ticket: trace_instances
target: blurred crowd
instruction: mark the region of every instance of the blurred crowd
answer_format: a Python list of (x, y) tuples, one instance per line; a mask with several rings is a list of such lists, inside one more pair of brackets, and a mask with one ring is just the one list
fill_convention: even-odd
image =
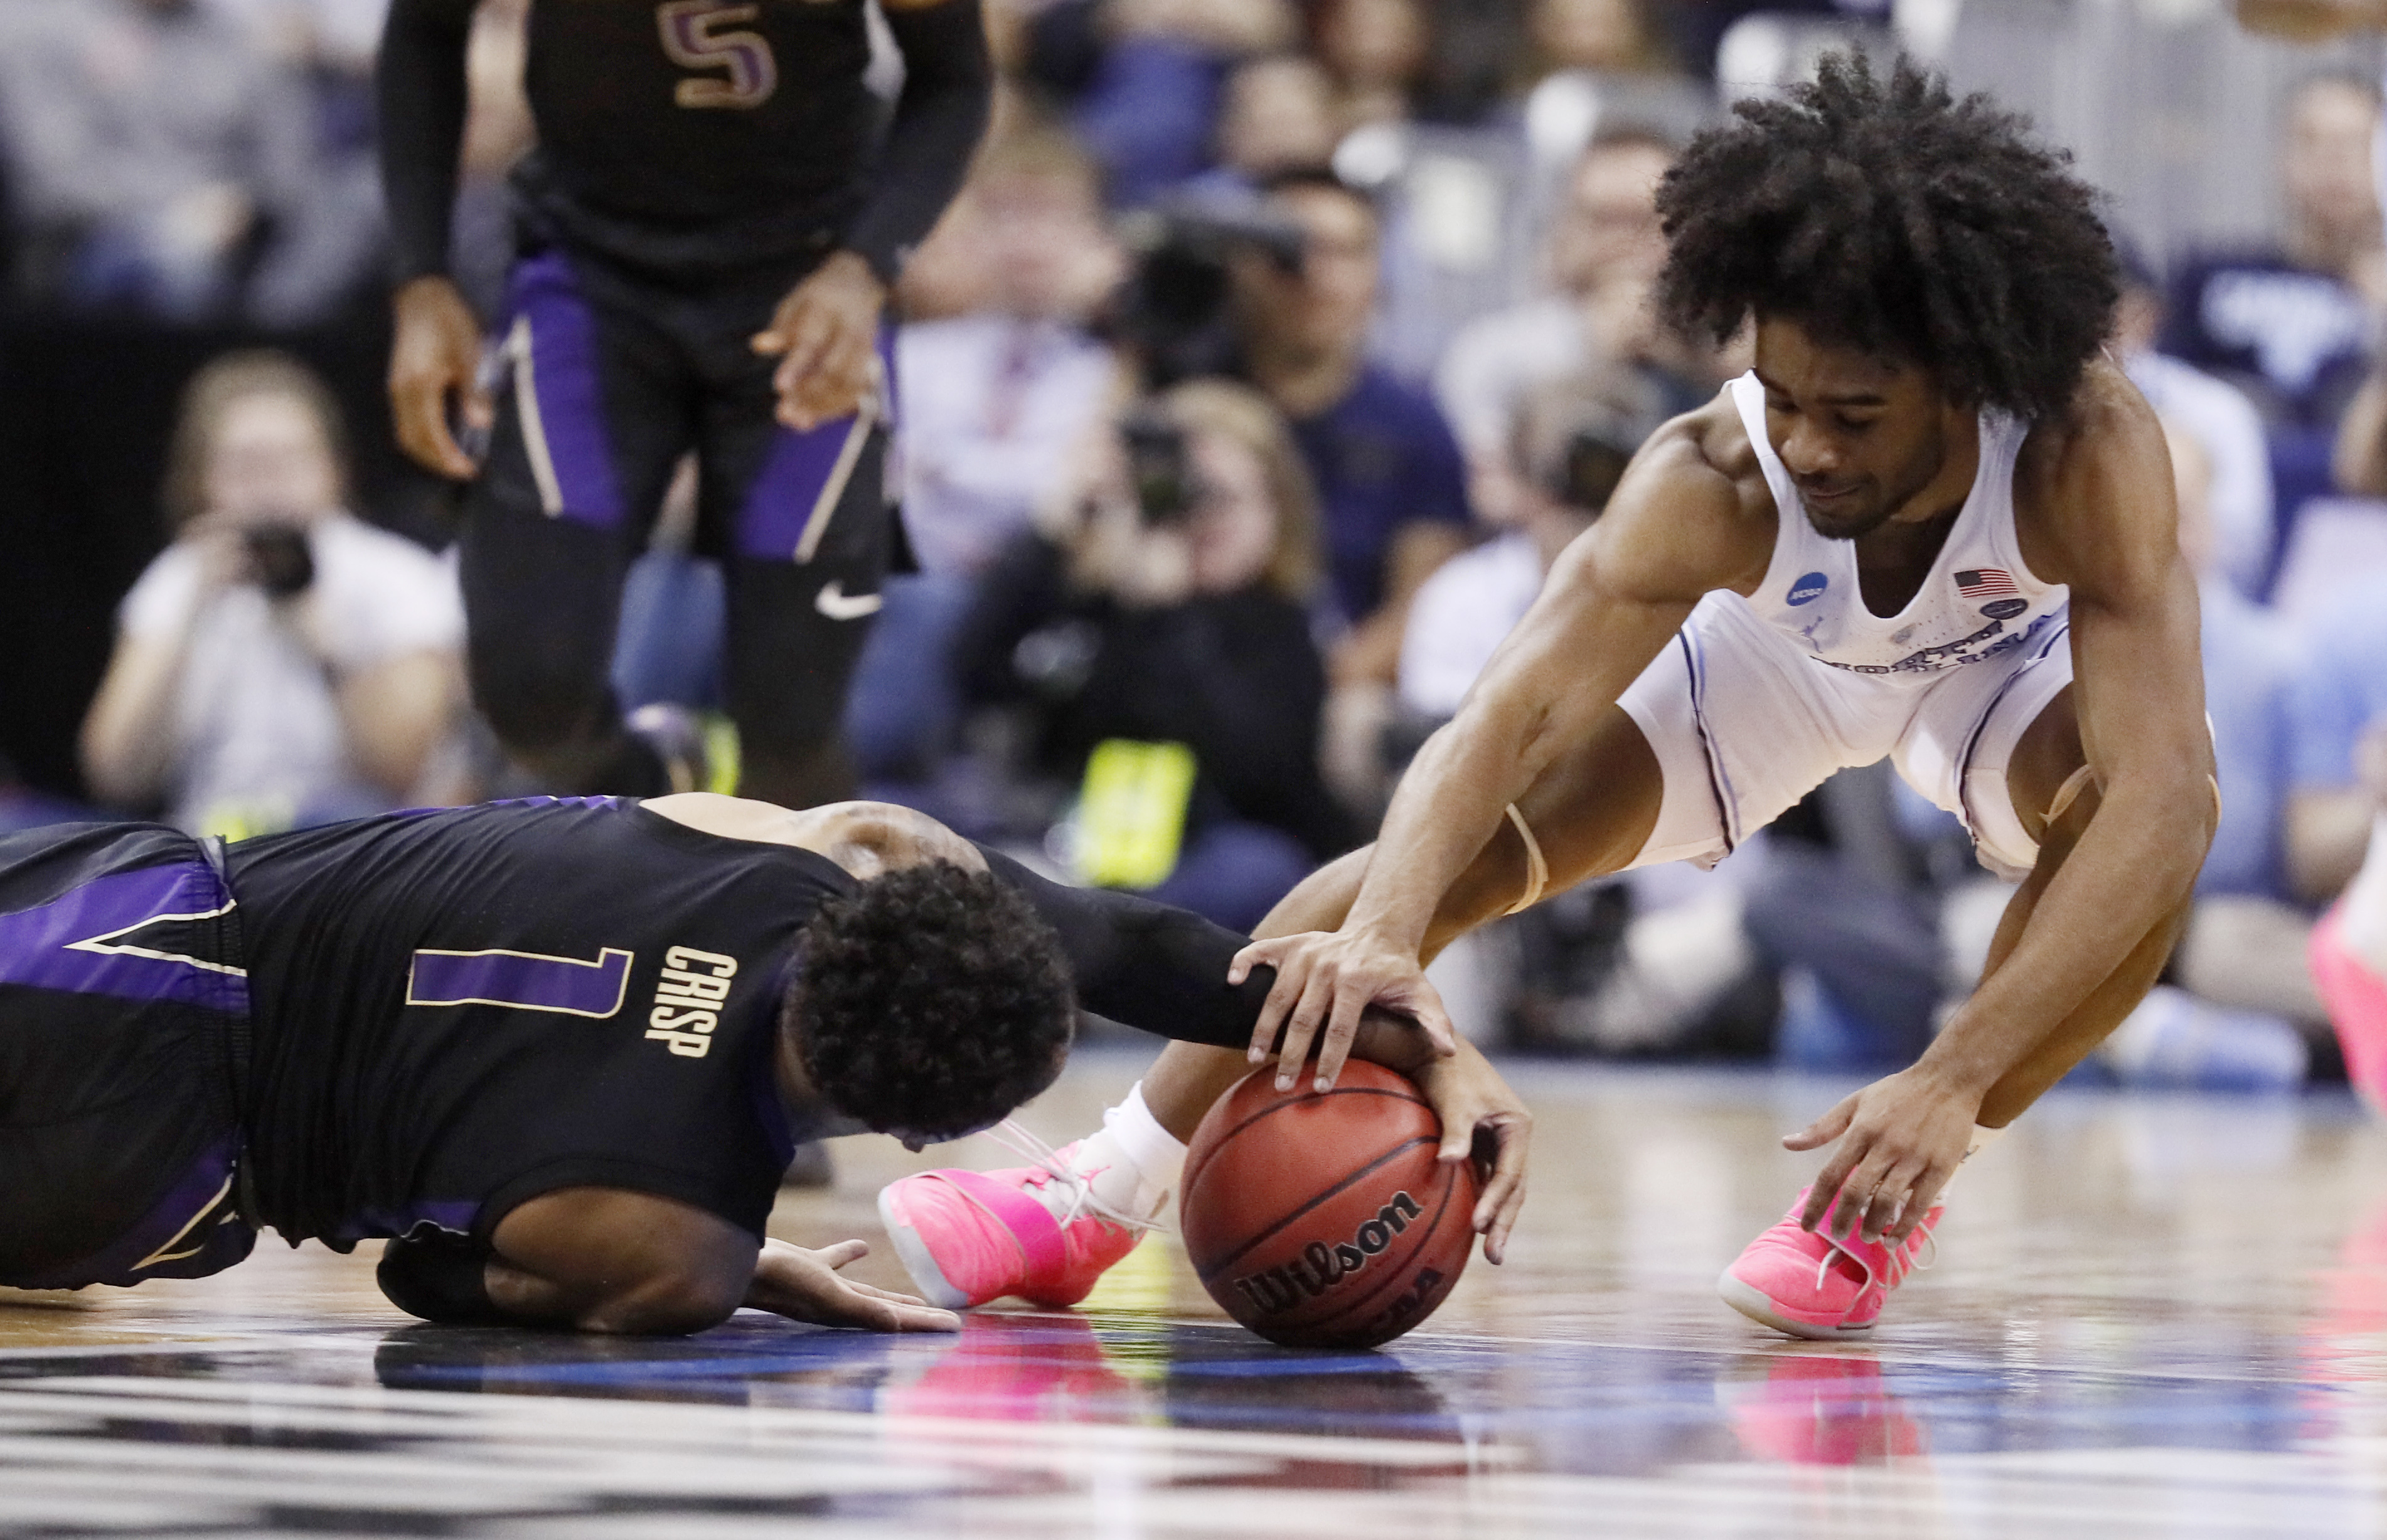
[[(869, 795), (908, 802), (1078, 880), (1134, 889), (1247, 928), (1314, 865), (1367, 839), (1408, 757), (1458, 706), (1565, 544), (1598, 518), (1630, 456), (1659, 423), (1710, 396), (1747, 360), (1664, 334), (1648, 302), (1664, 252), (1651, 195), (1678, 147), (1727, 104), (1713, 66), (1758, 6), (1650, 0), (987, 0), (1004, 85), (970, 183), (903, 280), (895, 375), (903, 521), (916, 570), (889, 581), (845, 721)], [(2387, 391), (2374, 372), (2387, 286), (2374, 150), (2381, 107), (2374, 80), (2318, 73), (2294, 94), (2274, 132), (2281, 218), (2268, 241), (2242, 249), (2135, 254), (2113, 347), (2171, 433), (2186, 551), (2198, 571), (2225, 813), (2192, 924), (2165, 983), (2088, 1069), (2131, 1083), (2283, 1087), (2334, 1071), (2303, 936), (2360, 863), (2387, 776)], [(164, 549), (121, 602), (115, 652), (83, 725), (83, 798), (232, 836), (386, 809), (539, 789), (475, 725), (462, 683), (463, 621), (449, 559), (385, 529), (352, 488), (348, 435), (368, 433), (286, 352), (250, 347), (214, 360), (186, 385), (164, 493)], [(379, 0), (0, 0), (0, 217), (16, 311), (274, 334), (372, 311), (385, 292), (369, 86)], [(1978, 970), (2006, 891), (1974, 865), (1963, 829), (1876, 768), (1845, 773), (1711, 875), (1664, 867), (1585, 885), (1467, 940), (1436, 971), (1469, 1030), (1515, 1046), (1611, 1055), (1750, 1057), (1834, 1070), (1905, 1062)], [(688, 551), (686, 492), (632, 576), (613, 670), (625, 706), (719, 704), (720, 576)], [(510, 253), (502, 176), (530, 137), (517, 86), (524, 0), (487, 0), (479, 18), (456, 269), (475, 302), (491, 306)], [(1762, 7), (1888, 50), (1888, 3)], [(72, 812), (57, 787), (0, 803), (19, 823)]]

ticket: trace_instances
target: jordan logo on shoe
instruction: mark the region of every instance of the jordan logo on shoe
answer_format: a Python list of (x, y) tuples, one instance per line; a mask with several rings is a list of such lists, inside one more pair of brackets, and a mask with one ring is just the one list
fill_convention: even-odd
[(825, 586), (815, 597), (815, 609), (829, 619), (842, 621), (859, 619), (876, 612), (883, 606), (883, 596), (878, 593), (852, 596), (843, 593), (841, 580), (835, 580)]

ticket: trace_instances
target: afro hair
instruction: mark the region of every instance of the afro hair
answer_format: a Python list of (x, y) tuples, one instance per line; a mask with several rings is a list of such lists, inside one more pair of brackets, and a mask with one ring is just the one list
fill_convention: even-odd
[(805, 1072), (827, 1104), (876, 1129), (952, 1138), (991, 1124), (1044, 1089), (1056, 1075), (1074, 1033), (1078, 1008), (1058, 938), (1026, 900), (991, 875), (932, 862), (890, 872), (821, 905), (803, 931), (803, 964), (783, 1004), (782, 1032), (791, 1032)]
[(2071, 401), (2087, 363), (2108, 335), (2118, 291), (2116, 258), (2090, 189), (2071, 172), (2069, 154), (2037, 144), (2026, 120), (1977, 94), (1955, 101), (1944, 80), (1901, 58), (1884, 81), (1860, 53), (1826, 55), (1814, 82), (1792, 88), (1784, 99), (1739, 103), (1736, 121), (1698, 136), (1661, 182), (1657, 205), (1670, 247), (1657, 302), (1671, 325), (1724, 342), (1752, 315), (1793, 320), (1821, 342), (1901, 359), (1932, 371), (1949, 398), (2036, 421), (2060, 414)]

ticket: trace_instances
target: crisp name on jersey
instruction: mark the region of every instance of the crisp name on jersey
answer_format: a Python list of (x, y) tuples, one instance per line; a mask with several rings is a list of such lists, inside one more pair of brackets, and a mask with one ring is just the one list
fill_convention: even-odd
[(673, 1054), (693, 1058), (706, 1055), (739, 964), (733, 957), (677, 945), (668, 950), (650, 1017), (646, 1038), (665, 1042)]

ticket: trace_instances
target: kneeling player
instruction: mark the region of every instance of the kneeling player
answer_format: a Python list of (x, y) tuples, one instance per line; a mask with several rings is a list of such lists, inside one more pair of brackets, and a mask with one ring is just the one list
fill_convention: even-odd
[[(1066, 1056), (1080, 1004), (1136, 1024), (1226, 1043), (1248, 1035), (1265, 990), (1223, 982), (1240, 937), (1156, 905), (1054, 888), (907, 810), (852, 802), (804, 813), (701, 794), (649, 801), (547, 800), (378, 818), (221, 847), (153, 826), (68, 827), (0, 840), (0, 1149), (12, 1177), (0, 1194), (0, 1283), (46, 1289), (205, 1275), (246, 1257), (260, 1225), (340, 1248), (385, 1236), (382, 1287), (401, 1306), (433, 1320), (683, 1332), (716, 1323), (743, 1303), (811, 1321), (895, 1330), (952, 1328), (950, 1314), (839, 1278), (861, 1242), (814, 1252), (763, 1238), (781, 1172), (796, 1142), (873, 1128), (916, 1145), (983, 1129), (1051, 1082)], [(1417, 1068), (1434, 1054), (1414, 1026), (1377, 1019), (1363, 1052)], [(1479, 1100), (1497, 1082), (1454, 1071)]]
[[(2011, 118), (1902, 64), (1887, 81), (1843, 55), (1787, 101), (1750, 102), (1685, 152), (1659, 194), (1670, 249), (1661, 294), (1674, 322), (1723, 338), (1753, 322), (1756, 368), (1644, 446), (1600, 519), (1557, 562), (1537, 602), (1405, 778), (1374, 847), (1328, 866), (1284, 901), (1238, 965), (1279, 967), (1259, 1027), (1265, 1042), (1286, 1022), (1284, 1079), (1320, 1027), (1331, 1077), (1343, 1032), (1370, 1001), (1441, 1017), (1419, 961), (1468, 928), (1596, 874), (1684, 858), (1710, 865), (1838, 769), (1890, 758), (1912, 787), (1966, 821), (1985, 865), (2019, 881), (1979, 985), (1915, 1067), (1862, 1090), (1787, 1142), (1796, 1150), (1838, 1144), (1810, 1190), (1729, 1269), (1720, 1286), (1734, 1307), (1791, 1334), (1838, 1338), (1868, 1331), (1937, 1220), (1948, 1179), (2117, 1025), (2155, 979), (2179, 930), (2216, 816), (2192, 577), (2179, 550), (2167, 450), (2156, 417), (2103, 350), (2116, 295), (2115, 259), (2088, 190)], [(1109, 1205), (1143, 1214), (1174, 1180), (1184, 1138), (1244, 1061), (1179, 1045), (1074, 1157), (1074, 1171)], [(938, 1264), (949, 1305), (1017, 1291), (1003, 1210), (958, 1202), (954, 1178), (930, 1172), (890, 1187), (881, 1210)], [(1082, 1293), (1137, 1237), (1072, 1212), (1083, 1269), (1050, 1298)]]

